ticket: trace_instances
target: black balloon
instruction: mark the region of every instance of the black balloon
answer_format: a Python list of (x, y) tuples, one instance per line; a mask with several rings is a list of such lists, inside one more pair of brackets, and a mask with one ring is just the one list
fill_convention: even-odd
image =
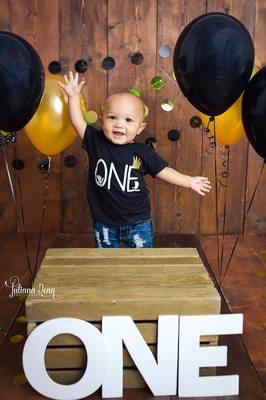
[(266, 160), (266, 67), (264, 67), (258, 71), (250, 81), (244, 93), (242, 103), (242, 119), (244, 128), (247, 136), (250, 142), (254, 149), (260, 156)]
[(27, 41), (15, 34), (8, 32), (0, 32), (0, 129), (7, 132), (14, 132), (23, 128), (32, 117), (37, 109), (43, 93), (44, 87), (44, 70), (40, 59), (37, 53), (34, 49)]
[(182, 92), (193, 106), (203, 113), (212, 116), (220, 115), (230, 107), (237, 99), (241, 94), (247, 85), (252, 72), (254, 60), (254, 48), (251, 36), (243, 24), (235, 18), (226, 14), (220, 13), (208, 13), (195, 19), (186, 26), (180, 35), (175, 46), (174, 57), (174, 70), (177, 82)]

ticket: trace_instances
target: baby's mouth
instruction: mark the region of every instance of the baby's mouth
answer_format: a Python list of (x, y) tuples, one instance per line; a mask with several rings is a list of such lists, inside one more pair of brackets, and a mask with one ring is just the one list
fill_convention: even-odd
[(117, 131), (113, 131), (113, 133), (115, 136), (120, 138), (124, 136), (125, 134), (123, 132)]

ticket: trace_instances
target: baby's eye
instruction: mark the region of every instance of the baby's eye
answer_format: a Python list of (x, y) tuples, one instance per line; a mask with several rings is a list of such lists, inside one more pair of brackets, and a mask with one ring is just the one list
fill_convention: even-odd
[(107, 118), (113, 120), (116, 118), (114, 115), (113, 115), (112, 115)]
[(129, 122), (133, 122), (134, 121), (130, 118), (126, 118), (126, 122), (131, 123)]

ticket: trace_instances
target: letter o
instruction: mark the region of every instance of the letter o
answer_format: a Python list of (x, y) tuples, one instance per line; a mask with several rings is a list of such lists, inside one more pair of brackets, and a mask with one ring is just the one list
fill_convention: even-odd
[[(101, 386), (107, 371), (109, 363), (109, 347), (106, 340), (99, 330), (89, 323), (80, 319), (72, 318), (56, 318), (45, 322), (35, 328), (28, 338), (24, 346), (22, 359), (24, 371), (30, 385), (37, 391), (43, 395), (56, 400), (78, 400), (88, 396), (94, 392)], [(81, 379), (76, 383), (69, 385), (58, 384), (51, 379), (46, 371), (44, 358), (47, 345), (52, 338), (60, 334), (72, 334), (78, 337), (83, 343), (89, 356), (85, 372)]]
[[(98, 186), (103, 187), (105, 185), (107, 178), (108, 173), (107, 166), (104, 160), (103, 159), (99, 159), (97, 162), (95, 169), (95, 181)], [(97, 179), (97, 174), (99, 166), (99, 165), (101, 162), (104, 168), (104, 177), (102, 182), (99, 182)]]

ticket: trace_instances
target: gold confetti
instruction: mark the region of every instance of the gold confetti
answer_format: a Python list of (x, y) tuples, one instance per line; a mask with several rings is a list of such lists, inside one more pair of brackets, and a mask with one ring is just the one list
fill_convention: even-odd
[(266, 293), (263, 293), (265, 294), (261, 294), (263, 295), (261, 296), (263, 300), (266, 300)]
[(257, 272), (256, 270), (256, 274), (258, 277), (262, 277), (266, 275), (266, 272), (262, 270), (258, 270)]
[(21, 374), (16, 375), (13, 379), (13, 383), (17, 385), (24, 384), (27, 382), (27, 379), (25, 374), (23, 373)]
[(265, 321), (262, 325), (263, 328), (266, 329), (266, 323)]
[(262, 254), (266, 254), (266, 249), (263, 249), (259, 250), (259, 253)]
[(25, 295), (21, 295), (23, 296), (19, 296), (18, 298), (21, 303), (25, 302), (27, 298), (27, 296)]
[(26, 316), (21, 316), (17, 318), (16, 321), (18, 323), (26, 323), (27, 321)]
[(149, 112), (149, 108), (145, 105), (144, 108), (144, 117), (146, 118), (148, 116)]
[(15, 335), (10, 338), (10, 342), (14, 343), (18, 343), (22, 341), (23, 339), (24, 341), (24, 337), (25, 336), (21, 335), (17, 334), (19, 335)]
[(105, 103), (105, 101), (103, 101), (100, 103), (100, 107), (101, 111), (103, 111)]

